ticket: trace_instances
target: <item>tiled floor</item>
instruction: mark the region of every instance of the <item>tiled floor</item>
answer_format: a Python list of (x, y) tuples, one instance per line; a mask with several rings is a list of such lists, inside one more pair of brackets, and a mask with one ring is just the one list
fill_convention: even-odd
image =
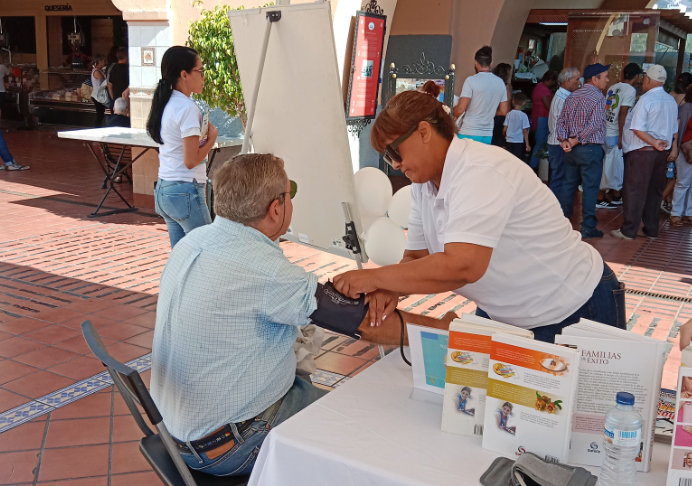
[[(12, 130), (4, 135), (17, 161), (33, 166), (30, 172), (0, 174), (0, 481), (0, 485), (120, 485), (159, 484), (137, 447), (141, 434), (100, 363), (90, 355), (79, 329), (83, 319), (94, 322), (110, 352), (120, 361), (133, 361), (147, 381), (159, 277), (168, 255), (168, 240), (164, 223), (149, 209), (97, 219), (87, 218), (101, 199), (103, 173), (84, 144), (58, 139), (52, 131), (26, 132)], [(669, 228), (665, 223), (658, 241), (623, 241), (610, 237), (608, 231), (619, 226), (621, 211), (598, 211), (606, 237), (592, 242), (630, 289), (641, 293), (627, 295), (628, 318), (633, 331), (668, 341), (672, 349), (665, 369), (664, 386), (674, 383), (680, 356), (676, 346), (679, 325), (692, 317), (692, 289), (691, 228)], [(372, 365), (379, 357), (377, 347), (365, 341), (358, 342), (330, 333), (316, 362), (319, 369), (312, 379), (329, 390)], [(288, 259), (325, 279), (356, 266), (352, 262), (294, 244), (283, 244)], [(476, 304), (456, 294), (406, 296), (399, 307), (438, 318), (448, 311), (472, 312)], [(108, 196), (106, 206), (122, 207), (116, 196)], [(131, 199), (131, 188), (121, 183), (121, 192)]]

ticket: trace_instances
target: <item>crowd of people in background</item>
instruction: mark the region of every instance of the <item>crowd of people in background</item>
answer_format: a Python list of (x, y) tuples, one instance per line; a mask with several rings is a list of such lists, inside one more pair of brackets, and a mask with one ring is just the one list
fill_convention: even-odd
[(661, 65), (648, 65), (645, 72), (636, 62), (626, 65), (615, 80), (609, 78), (610, 65), (594, 64), (585, 67), (583, 73), (576, 67), (566, 67), (559, 72), (548, 70), (530, 94), (531, 106), (530, 120), (524, 111), (529, 100), (526, 93), (512, 88), (512, 65), (499, 63), (493, 70), (491, 47), (485, 46), (475, 54), (475, 74), (465, 80), (458, 103), (453, 110), (459, 129), (458, 137), (502, 147), (530, 166), (538, 175), (540, 159), (547, 159), (549, 167), (549, 187), (558, 200), (566, 217), (572, 217), (576, 192), (582, 192), (581, 238), (600, 238), (604, 233), (598, 229), (597, 209), (623, 209), (622, 227), (610, 233), (616, 237), (630, 240), (638, 236), (657, 239), (661, 210), (670, 213), (670, 226), (692, 225), (692, 122), (692, 73), (683, 73), (676, 79), (675, 88), (670, 94), (663, 89), (668, 74)]
[[(91, 76), (92, 92), (91, 98), (96, 111), (96, 117), (94, 123), (95, 128), (102, 127), (105, 121), (106, 126), (113, 126), (130, 127), (129, 110), (129, 78), (128, 49), (123, 47), (113, 46), (107, 55), (96, 54), (93, 59)], [(107, 110), (111, 113), (106, 115)]]

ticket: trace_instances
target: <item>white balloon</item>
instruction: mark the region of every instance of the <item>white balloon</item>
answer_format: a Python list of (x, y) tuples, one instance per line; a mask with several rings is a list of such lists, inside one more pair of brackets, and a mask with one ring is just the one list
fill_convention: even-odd
[(411, 186), (409, 185), (402, 188), (394, 194), (394, 195), (388, 209), (388, 217), (402, 228), (408, 228), (408, 222), (412, 204), (411, 193)]
[(366, 211), (360, 208), (361, 229), (361, 233), (366, 233), (371, 226), (377, 219), (382, 217), (382, 214), (377, 214), (371, 213)]
[(368, 257), (375, 263), (381, 266), (396, 264), (402, 259), (406, 246), (406, 237), (403, 230), (395, 223), (387, 217), (379, 217), (371, 226), (366, 234), (365, 245), (365, 250)]
[(392, 198), (392, 187), (388, 177), (383, 172), (376, 168), (372, 167), (367, 167), (356, 172), (354, 176), (357, 202), (362, 213), (376, 214), (381, 217), (386, 213)]

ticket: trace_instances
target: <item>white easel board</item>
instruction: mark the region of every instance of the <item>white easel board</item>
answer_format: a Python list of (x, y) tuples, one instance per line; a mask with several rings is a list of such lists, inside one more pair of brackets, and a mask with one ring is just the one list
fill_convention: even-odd
[(345, 233), (345, 220), (342, 203), (347, 202), (359, 235), (362, 231), (355, 195), (354, 179), (332, 27), (329, 2), (312, 3), (228, 12), (245, 101), (249, 104), (255, 85), (267, 21), (266, 12), (281, 11), (281, 20), (272, 24), (264, 67), (261, 79), (252, 131), (252, 144), (256, 153), (272, 153), (284, 160), (288, 177), (297, 182), (298, 188), (291, 227), (286, 239), (353, 259), (342, 239)]

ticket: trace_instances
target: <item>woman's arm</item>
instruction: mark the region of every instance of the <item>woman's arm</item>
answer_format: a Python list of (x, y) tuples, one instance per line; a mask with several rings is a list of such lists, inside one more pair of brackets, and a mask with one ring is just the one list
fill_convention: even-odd
[(435, 253), (413, 261), (374, 269), (350, 271), (334, 277), (335, 288), (340, 292), (355, 299), (362, 293), (373, 292), (378, 289), (392, 291), (401, 294), (428, 294), (455, 290), (467, 284), (477, 282), (486, 273), (492, 254), (492, 248), (466, 243), (447, 243), (442, 253)]
[(191, 170), (200, 164), (205, 159), (212, 148), (217, 138), (218, 130), (209, 122), (209, 137), (207, 141), (203, 146), (199, 147), (199, 136), (192, 136), (183, 138), (183, 147), (184, 163), (185, 167)]
[(551, 103), (552, 101), (552, 95), (545, 95), (547, 96), (542, 96), (541, 99), (542, 102), (548, 111), (550, 110)]
[(94, 77), (99, 80), (103, 80), (104, 79), (104, 75), (103, 74), (99, 69), (96, 69), (94, 72)]

